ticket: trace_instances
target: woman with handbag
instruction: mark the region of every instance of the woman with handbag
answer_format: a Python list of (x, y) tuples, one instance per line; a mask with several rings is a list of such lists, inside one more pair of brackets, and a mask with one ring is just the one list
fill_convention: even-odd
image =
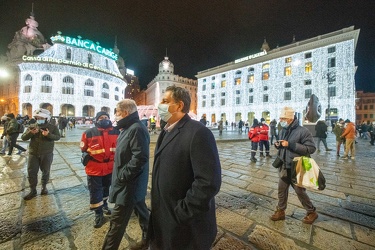
[(307, 224), (311, 224), (319, 217), (315, 210), (316, 210), (306, 192), (306, 189), (292, 184), (291, 179), (291, 169), (294, 157), (305, 156), (313, 154), (316, 149), (314, 141), (311, 132), (306, 128), (299, 125), (299, 121), (294, 114), (296, 112), (290, 107), (285, 107), (281, 110), (280, 119), (280, 125), (283, 127), (279, 136), (279, 141), (275, 142), (275, 147), (279, 150), (278, 155), (283, 160), (283, 164), (278, 168), (279, 172), (278, 195), (278, 204), (275, 213), (269, 218), (274, 221), (285, 220), (285, 211), (287, 207), (288, 191), (291, 184), (293, 187), (302, 205), (306, 209), (307, 215), (303, 218), (303, 222)]

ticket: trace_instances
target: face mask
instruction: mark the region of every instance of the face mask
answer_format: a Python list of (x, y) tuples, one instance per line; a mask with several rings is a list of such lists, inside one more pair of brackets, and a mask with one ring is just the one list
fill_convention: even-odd
[(112, 126), (112, 122), (110, 120), (104, 119), (103, 120), (99, 120), (97, 123), (100, 128), (108, 128)]
[(280, 121), (280, 125), (284, 128), (288, 126), (288, 123), (285, 121)]
[(124, 117), (115, 115), (114, 117), (115, 121), (118, 121), (122, 119)]
[(168, 122), (168, 121), (172, 116), (172, 114), (168, 111), (169, 107), (169, 105), (167, 104), (159, 104), (158, 107), (158, 112), (160, 117), (163, 121)]
[(45, 120), (37, 120), (37, 123), (40, 125), (45, 124)]

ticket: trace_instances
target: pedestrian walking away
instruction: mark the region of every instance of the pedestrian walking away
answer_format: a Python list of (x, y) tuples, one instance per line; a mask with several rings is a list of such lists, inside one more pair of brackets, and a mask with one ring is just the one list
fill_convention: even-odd
[(212, 132), (201, 123), (190, 118), (188, 114), (191, 101), (189, 91), (183, 88), (174, 86), (168, 86), (165, 91), (162, 101), (158, 107), (159, 117), (168, 123), (158, 137), (155, 150), (151, 194), (151, 211), (149, 231), (150, 245), (150, 250), (165, 249), (185, 249), (206, 250), (210, 249), (217, 235), (217, 230), (215, 208), (215, 196), (219, 191), (221, 184), (221, 169), (217, 147)]
[(13, 148), (17, 148), (19, 151), (18, 155), (19, 154), (26, 151), (26, 149), (21, 146), (17, 144), (17, 139), (20, 133), (20, 125), (15, 118), (14, 114), (13, 113), (7, 114), (8, 122), (6, 130), (6, 133), (7, 139), (9, 143), (9, 150), (7, 155), (10, 156), (12, 155), (13, 149)]
[(320, 151), (320, 142), (323, 142), (323, 144), (325, 148), (326, 151), (330, 151), (333, 149), (328, 148), (326, 140), (327, 136), (327, 127), (328, 127), (325, 122), (326, 121), (321, 120), (319, 121), (318, 121), (315, 127), (316, 134), (317, 140), (317, 148), (319, 153)]
[(50, 110), (40, 108), (33, 112), (33, 117), (35, 118), (34, 123), (30, 122), (30, 125), (22, 135), (21, 138), (23, 141), (30, 140), (29, 149), (28, 166), (27, 164), (28, 179), (30, 188), (30, 192), (24, 197), (24, 200), (29, 200), (33, 198), (37, 195), (36, 189), (38, 181), (38, 172), (40, 168), (42, 173), (41, 182), (42, 186), (41, 195), (48, 195), (47, 183), (49, 182), (51, 165), (53, 161), (54, 142), (60, 139), (60, 135), (57, 127), (49, 123), (51, 116)]
[(109, 229), (105, 237), (102, 249), (106, 249), (111, 250), (118, 249), (133, 211), (138, 217), (142, 232), (142, 241), (130, 246), (130, 249), (143, 249), (148, 246), (147, 235), (149, 220), (149, 211), (145, 203), (145, 197), (147, 193), (147, 189), (149, 172), (149, 152), (150, 136), (146, 128), (139, 119), (136, 103), (130, 99), (122, 99), (116, 106), (116, 112), (115, 119), (117, 122), (117, 127), (120, 131), (117, 142), (112, 178), (112, 184), (110, 189), (109, 202), (115, 203), (110, 220), (110, 224)]
[(94, 210), (95, 214), (94, 227), (99, 229), (105, 222), (104, 215), (102, 214), (110, 215), (111, 213), (107, 202), (109, 194), (109, 189), (111, 184), (112, 172), (116, 147), (116, 143), (119, 131), (113, 127), (108, 112), (101, 111), (96, 114), (95, 121), (95, 127), (86, 130), (82, 135), (80, 144), (80, 148), (82, 152), (82, 162), (85, 167), (85, 171), (87, 175), (87, 182), (90, 195), (90, 210)]
[(269, 218), (274, 221), (285, 220), (285, 211), (287, 207), (289, 188), (291, 184), (296, 193), (299, 200), (306, 211), (306, 215), (303, 219), (303, 222), (307, 224), (312, 224), (318, 217), (316, 210), (306, 192), (306, 189), (292, 184), (291, 179), (291, 169), (294, 157), (309, 156), (314, 153), (316, 149), (312, 135), (308, 129), (299, 125), (299, 122), (295, 115), (295, 111), (290, 107), (285, 107), (281, 110), (280, 119), (280, 124), (282, 128), (279, 139), (274, 145), (280, 151), (278, 154), (284, 162), (282, 166), (278, 168), (279, 175), (278, 192), (278, 204), (275, 213)]

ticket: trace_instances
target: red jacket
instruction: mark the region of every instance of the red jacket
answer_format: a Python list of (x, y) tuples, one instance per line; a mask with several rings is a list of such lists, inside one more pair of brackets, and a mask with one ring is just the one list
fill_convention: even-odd
[(265, 124), (260, 124), (259, 126), (260, 130), (260, 134), (259, 136), (261, 141), (268, 141), (269, 139), (269, 127), (268, 125), (264, 123)]
[(113, 127), (105, 129), (96, 127), (89, 129), (82, 134), (80, 145), (81, 151), (89, 153), (92, 158), (85, 167), (86, 174), (93, 176), (104, 176), (112, 173), (113, 166), (114, 162), (114, 156), (116, 148), (116, 143), (119, 132), (118, 130), (113, 128)]
[(248, 135), (249, 139), (253, 142), (259, 142), (260, 140), (260, 127), (258, 126), (254, 126), (256, 127), (251, 127), (248, 133)]

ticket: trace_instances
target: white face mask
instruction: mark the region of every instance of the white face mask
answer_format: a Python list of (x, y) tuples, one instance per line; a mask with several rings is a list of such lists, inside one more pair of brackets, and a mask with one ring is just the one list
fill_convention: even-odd
[(45, 124), (45, 120), (37, 120), (37, 124), (41, 125), (44, 124)]
[(115, 115), (114, 117), (115, 121), (118, 121), (122, 119), (124, 117)]
[(284, 128), (288, 126), (288, 123), (285, 121), (280, 121), (280, 125)]
[(159, 104), (158, 107), (158, 112), (160, 117), (163, 121), (168, 122), (168, 120), (172, 117), (172, 113), (168, 112), (169, 106), (168, 104)]

